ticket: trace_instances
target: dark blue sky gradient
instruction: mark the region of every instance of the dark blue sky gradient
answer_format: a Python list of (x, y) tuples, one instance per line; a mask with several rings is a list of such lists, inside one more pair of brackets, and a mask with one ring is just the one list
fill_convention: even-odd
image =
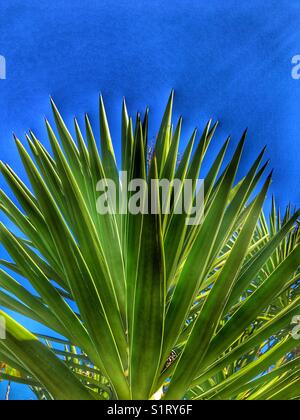
[[(13, 130), (21, 139), (30, 127), (42, 139), (46, 137), (43, 120), (44, 115), (50, 117), (49, 94), (53, 96), (67, 123), (71, 125), (74, 114), (82, 120), (83, 113), (88, 112), (98, 131), (97, 105), (99, 92), (103, 92), (115, 146), (119, 146), (121, 100), (125, 95), (131, 114), (150, 105), (150, 137), (155, 137), (161, 115), (171, 88), (175, 88), (175, 116), (184, 115), (184, 144), (195, 125), (201, 129), (210, 117), (221, 120), (218, 132), (209, 154), (209, 159), (215, 154), (228, 134), (232, 135), (231, 151), (245, 128), (249, 126), (249, 134), (241, 169), (243, 175), (264, 145), (268, 146), (266, 157), (271, 159), (270, 167), (275, 169), (272, 191), (282, 207), (290, 201), (296, 206), (300, 206), (299, 147), (300, 119), (300, 81), (291, 78), (291, 58), (300, 53), (300, 0), (253, 0), (249, 2), (237, 0), (153, 0), (149, 1), (65, 0), (11, 0), (0, 4), (0, 54), (7, 58), (7, 80), (0, 80), (0, 159), (14, 167), (20, 175), (24, 175), (11, 134)], [(0, 399), (3, 390), (0, 384)], [(0, 187), (5, 185), (1, 178)]]

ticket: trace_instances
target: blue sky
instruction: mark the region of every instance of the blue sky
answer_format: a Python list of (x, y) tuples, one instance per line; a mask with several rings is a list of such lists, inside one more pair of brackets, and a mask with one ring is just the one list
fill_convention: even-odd
[[(268, 146), (266, 157), (271, 159), (271, 166), (275, 169), (272, 190), (282, 207), (291, 201), (296, 206), (300, 206), (299, 147), (300, 119), (300, 81), (291, 77), (292, 57), (300, 53), (300, 0), (253, 0), (249, 2), (233, 0), (156, 0), (148, 1), (66, 0), (62, 1), (30, 0), (12, 0), (1, 5), (0, 26), (0, 54), (6, 58), (7, 78), (0, 81), (0, 159), (14, 167), (21, 176), (23, 172), (12, 137), (13, 130), (21, 139), (30, 127), (40, 138), (44, 138), (43, 116), (50, 116), (49, 93), (53, 96), (69, 125), (74, 115), (81, 117), (86, 111), (97, 125), (97, 108), (99, 91), (103, 93), (112, 129), (114, 145), (118, 147), (120, 127), (119, 120), (122, 96), (126, 97), (131, 114), (149, 105), (151, 114), (150, 137), (155, 137), (159, 120), (171, 88), (176, 90), (175, 116), (183, 115), (185, 140), (196, 125), (201, 129), (210, 117), (220, 120), (220, 126), (209, 156), (214, 154), (229, 133), (233, 139), (232, 149), (246, 126), (250, 129), (241, 172), (245, 171), (264, 144)], [(4, 388), (0, 383), (0, 399)], [(1, 178), (0, 187), (5, 185)]]

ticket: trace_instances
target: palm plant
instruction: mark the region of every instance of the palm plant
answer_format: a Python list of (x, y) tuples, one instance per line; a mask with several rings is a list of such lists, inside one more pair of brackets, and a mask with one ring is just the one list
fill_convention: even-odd
[[(0, 283), (0, 303), (2, 307), (36, 321), (49, 329), (49, 336), (30, 332), (1, 310), (0, 315), (6, 320), (6, 339), (0, 341), (1, 378), (26, 384), (42, 399), (256, 399), (299, 399), (300, 363), (296, 351), (298, 343), (291, 335), (291, 319), (300, 312), (299, 286), (300, 236), (298, 225), (299, 211), (293, 212), (289, 206), (283, 218), (277, 211), (274, 203), (269, 224), (262, 212), (272, 175), (267, 176), (262, 187), (256, 192), (268, 164), (262, 165), (264, 149), (243, 178), (236, 180), (246, 136), (245, 132), (229, 162), (222, 171), (229, 140), (224, 143), (205, 177), (204, 217), (200, 225), (186, 226), (186, 215), (175, 213), (176, 199), (171, 185), (169, 193), (172, 204), (170, 214), (97, 214), (96, 205), (98, 180), (110, 177), (120, 189), (118, 170), (102, 97), (100, 103), (101, 157), (88, 116), (85, 116), (85, 137), (75, 119), (75, 141), (51, 99), (57, 132), (45, 121), (53, 153), (49, 152), (31, 131), (27, 137), (30, 154), (17, 138), (14, 138), (32, 187), (27, 186), (8, 165), (1, 163), (1, 171), (14, 195), (14, 200), (1, 190), (0, 207), (15, 227), (0, 226), (0, 240), (11, 257), (9, 261), (1, 260)], [(198, 180), (205, 155), (218, 125), (209, 121), (197, 143), (194, 131), (178, 164), (178, 153), (182, 121), (181, 117), (174, 130), (172, 123), (173, 92), (172, 92), (158, 133), (154, 152), (149, 154), (148, 129), (148, 109), (143, 119), (138, 113), (135, 123), (128, 115), (124, 101), (122, 111), (122, 170), (127, 172), (130, 179), (139, 178), (148, 181), (162, 179)], [(161, 193), (156, 180), (156, 188), (148, 193), (159, 202)], [(191, 208), (198, 192), (196, 187), (189, 203)]]

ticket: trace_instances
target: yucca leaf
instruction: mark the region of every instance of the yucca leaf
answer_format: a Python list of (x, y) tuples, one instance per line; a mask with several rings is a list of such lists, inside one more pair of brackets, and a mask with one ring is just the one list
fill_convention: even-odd
[(84, 400), (84, 399), (93, 400), (92, 396), (78, 380), (74, 376), (68, 368), (50, 351), (44, 346), (31, 334), (19, 325), (4, 313), (0, 311), (1, 316), (5, 317), (6, 323), (6, 340), (2, 341), (0, 345), (5, 348), (9, 348), (12, 353), (19, 359), (21, 359), (25, 366), (27, 367), (34, 377), (48, 389), (53, 398), (57, 399)]
[[(157, 177), (156, 157), (153, 158), (149, 176), (149, 183), (148, 203), (156, 201), (158, 208), (158, 214), (147, 214), (143, 215), (141, 234), (144, 239), (140, 244), (138, 261), (137, 276), (134, 293), (133, 310), (133, 320), (132, 335), (130, 343), (131, 348), (130, 361), (130, 380), (132, 396), (133, 399), (147, 399), (151, 397), (151, 391), (154, 385), (160, 362), (162, 343), (164, 330), (165, 302), (166, 295), (165, 274), (165, 268), (160, 216), (159, 207), (159, 195)], [(150, 318), (152, 322), (146, 330), (142, 328)], [(148, 296), (145, 302), (145, 296)]]
[[(224, 308), (227, 302), (247, 252), (267, 191), (271, 181), (271, 177), (269, 177), (264, 186), (261, 192), (257, 198), (241, 232), (224, 266), (218, 279), (215, 283), (195, 323), (190, 336), (176, 368), (170, 387), (167, 393), (167, 398), (178, 398), (178, 395), (183, 395), (188, 388), (194, 377), (195, 371), (197, 371), (208, 349), (210, 341), (216, 329), (221, 317)], [(190, 356), (194, 353), (194, 357)]]
[(109, 128), (106, 113), (102, 96), (100, 96), (100, 127), (101, 147), (103, 163), (104, 170), (106, 177), (115, 181), (115, 185), (118, 186), (119, 180), (118, 173), (114, 151), (113, 147)]
[(192, 381), (194, 386), (202, 383), (233, 362), (249, 352), (257, 346), (264, 342), (269, 338), (276, 335), (280, 330), (288, 330), (290, 326), (291, 320), (298, 313), (300, 306), (300, 297), (291, 303), (268, 322), (255, 333), (224, 356), (218, 360), (212, 365), (208, 367), (207, 371)]
[(174, 95), (174, 91), (172, 91), (169, 98), (164, 115), (162, 121), (157, 138), (155, 150), (156, 155), (157, 159), (158, 174), (161, 175), (166, 161), (169, 149), (170, 135), (171, 122), (173, 105)]
[[(225, 210), (227, 198), (235, 176), (242, 151), (244, 143), (244, 138), (239, 144), (231, 163), (228, 168), (226, 175), (215, 199), (215, 202), (206, 216), (204, 223), (202, 224), (200, 232), (187, 259), (177, 283), (166, 316), (166, 331), (164, 343), (164, 357), (167, 357), (178, 337), (179, 333), (185, 322), (188, 314), (188, 309), (192, 304), (195, 296), (198, 291), (203, 278), (207, 273), (208, 265), (212, 250)], [(201, 254), (202, 262), (200, 265), (196, 262)]]
[(238, 299), (254, 277), (264, 265), (275, 250), (285, 237), (290, 230), (295, 226), (295, 223), (298, 218), (300, 214), (299, 210), (274, 237), (252, 258), (248, 262), (244, 268), (233, 290), (228, 303), (227, 309)]
[[(277, 268), (261, 286), (257, 288), (255, 292), (247, 299), (245, 301), (213, 339), (210, 346), (209, 352), (209, 359), (211, 359), (220, 352), (225, 351), (230, 342), (232, 342), (237, 337), (247, 324), (254, 320), (259, 313), (276, 295), (282, 288), (286, 280), (295, 272), (299, 265), (300, 257), (300, 246), (298, 245), (293, 251)], [(240, 322), (236, 322), (237, 318)]]
[[(52, 198), (22, 145), (18, 142), (18, 146), (23, 159), (24, 164), (40, 202), (45, 212), (51, 233), (60, 252), (63, 266), (67, 273), (68, 282), (73, 295), (77, 302), (82, 315), (87, 323), (93, 331), (93, 340), (100, 341), (102, 346), (106, 340), (110, 342), (111, 352), (104, 357), (111, 361), (113, 367), (113, 371), (122, 378), (121, 385), (123, 387), (122, 392), (126, 392), (127, 386), (127, 382), (123, 375), (123, 368), (121, 364), (119, 353), (116, 347), (116, 339), (125, 340), (124, 334), (120, 317), (118, 311), (112, 311), (113, 316), (119, 326), (115, 329), (115, 333), (119, 328), (119, 334), (112, 337), (107, 318), (102, 316), (105, 312), (94, 282), (79, 250), (69, 230), (65, 224)], [(102, 368), (102, 362), (96, 352), (91, 348), (89, 340), (85, 331), (82, 326), (78, 336), (85, 344), (81, 346), (89, 351)], [(98, 308), (93, 315), (88, 308), (92, 301), (93, 308)], [(99, 325), (103, 326), (99, 332)], [(124, 347), (120, 347), (121, 350), (125, 351)], [(68, 241), (68, 247), (66, 247), (66, 241)], [(73, 326), (70, 330), (75, 330)]]
[[(134, 300), (137, 278), (137, 273), (138, 261), (141, 244), (141, 235), (143, 219), (143, 215), (139, 213), (135, 215), (128, 213), (126, 220), (126, 246), (125, 250), (126, 260), (126, 279), (127, 285), (126, 289), (127, 309), (128, 336), (130, 341), (132, 336)], [(141, 179), (146, 181), (146, 168), (142, 129), (141, 123), (139, 126), (134, 142), (133, 161), (129, 176), (129, 182), (133, 179)], [(126, 192), (126, 198), (130, 199), (132, 192)]]

